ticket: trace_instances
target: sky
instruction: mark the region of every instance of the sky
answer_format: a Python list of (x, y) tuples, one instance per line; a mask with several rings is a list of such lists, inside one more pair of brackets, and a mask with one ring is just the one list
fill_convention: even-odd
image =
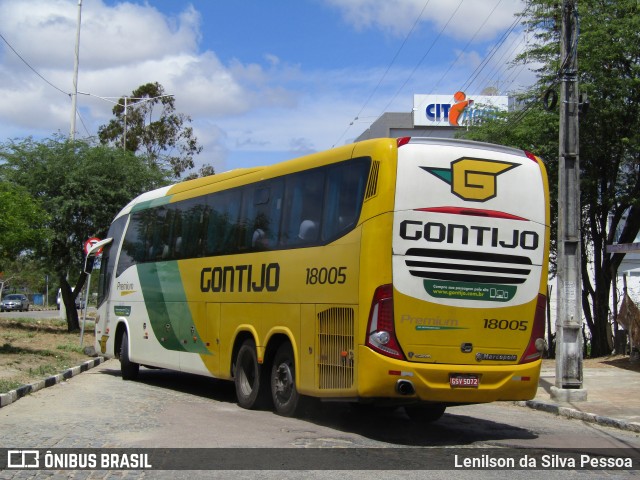
[[(351, 142), (384, 112), (411, 112), (414, 94), (452, 94), (460, 89), (471, 97), (492, 86), (502, 95), (521, 90), (535, 80), (528, 67), (508, 65), (528, 40), (514, 15), (525, 8), (521, 0), (173, 0), (81, 0), (78, 84), (76, 138), (96, 137), (98, 128), (111, 120), (113, 103), (145, 83), (158, 82), (175, 98), (176, 111), (191, 116), (193, 130), (203, 148), (195, 164), (212, 164), (218, 173), (236, 168), (270, 164)], [(0, 0), (0, 143), (29, 136), (38, 139), (70, 134), (74, 62), (78, 21), (78, 0)]]

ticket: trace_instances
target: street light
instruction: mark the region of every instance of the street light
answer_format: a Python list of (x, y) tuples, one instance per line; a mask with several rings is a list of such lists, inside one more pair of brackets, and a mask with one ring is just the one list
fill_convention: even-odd
[(70, 138), (73, 142), (75, 138), (76, 118), (77, 98), (78, 91), (77, 90), (78, 77), (79, 61), (79, 47), (80, 39), (81, 17), (82, 0), (78, 0), (77, 26), (76, 37), (74, 63), (73, 88), (74, 90), (71, 96), (72, 98), (71, 127), (70, 125)]
[(163, 95), (154, 97), (130, 97), (124, 96), (124, 121), (123, 144), (123, 149), (126, 150), (127, 121), (127, 106), (128, 108), (127, 101), (129, 99), (134, 100), (138, 100), (138, 101), (128, 105), (131, 106), (135, 106), (148, 101), (160, 98), (171, 97), (175, 96), (172, 94)]
[[(127, 121), (127, 109), (130, 105), (132, 107), (143, 103), (149, 101), (161, 98), (174, 97), (174, 94), (167, 94), (154, 97), (130, 97), (126, 96), (122, 97), (104, 97), (85, 92), (77, 92), (80, 94), (94, 97), (99, 98), (113, 104), (118, 105), (121, 98), (124, 98), (124, 120), (123, 143), (123, 149), (126, 150)], [(138, 100), (132, 103), (128, 103), (128, 100)], [(118, 99), (118, 101), (110, 100), (112, 99)]]

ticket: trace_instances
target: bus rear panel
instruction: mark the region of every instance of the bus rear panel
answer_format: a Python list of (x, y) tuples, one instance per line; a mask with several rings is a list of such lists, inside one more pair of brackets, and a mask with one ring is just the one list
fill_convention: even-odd
[(549, 233), (548, 186), (542, 161), (530, 154), (497, 146), (457, 141), (412, 139), (399, 141), (392, 239), (392, 283), (378, 287), (374, 292), (365, 344), (360, 348), (359, 394), (364, 398), (404, 397), (407, 401), (470, 403), (534, 398), (537, 389), (543, 346)]

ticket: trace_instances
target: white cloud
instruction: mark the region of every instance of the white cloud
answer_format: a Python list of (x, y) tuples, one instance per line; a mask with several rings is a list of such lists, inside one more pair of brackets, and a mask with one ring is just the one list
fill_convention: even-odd
[[(363, 103), (382, 77), (384, 64), (369, 68), (353, 67), (342, 70), (313, 70), (291, 62), (271, 52), (263, 52), (259, 62), (243, 62), (242, 58), (222, 62), (220, 54), (202, 47), (202, 17), (192, 6), (186, 4), (180, 14), (168, 16), (155, 9), (151, 3), (107, 3), (103, 0), (83, 1), (78, 91), (92, 93), (78, 97), (82, 118), (77, 125), (80, 136), (95, 135), (98, 127), (112, 119), (112, 105), (96, 96), (112, 97), (112, 102), (145, 83), (158, 81), (167, 93), (175, 95), (176, 109), (192, 117), (194, 132), (204, 149), (196, 164), (211, 163), (220, 171), (235, 167), (226, 160), (234, 152), (280, 156), (284, 159), (341, 144), (359, 135), (382, 111), (410, 111), (412, 94), (441, 81), (442, 71), (432, 66), (409, 80), (413, 72), (396, 67), (386, 73), (384, 82), (362, 112)], [(0, 0), (0, 32), (30, 65), (63, 93), (42, 81), (4, 43), (0, 43), (0, 139), (16, 136), (49, 136), (56, 131), (68, 133), (71, 114), (70, 92), (72, 88), (73, 61), (77, 20), (77, 0)], [(346, 22), (356, 28), (376, 29), (400, 36), (406, 35), (425, 4), (425, 0), (323, 0), (342, 12)], [(452, 37), (468, 38), (471, 30), (466, 19), (484, 19), (499, 0), (474, 0), (463, 4), (447, 32)], [(502, 0), (494, 15), (488, 17), (482, 35), (490, 36), (510, 25), (521, 1)], [(422, 20), (442, 27), (448, 20), (458, 1), (430, 0)], [(462, 54), (465, 64), (478, 63), (487, 52), (469, 51)], [(445, 77), (441, 86), (445, 89), (451, 85)], [(397, 87), (407, 83), (398, 95)], [(361, 119), (353, 121), (359, 111)]]
[(325, 0), (326, 3), (342, 11), (345, 21), (358, 29), (377, 28), (402, 37), (406, 36), (418, 18), (423, 22), (431, 22), (448, 37), (468, 39), (475, 33), (479, 21), (486, 21), (481, 31), (476, 38), (481, 39), (489, 38), (509, 26), (514, 20), (513, 15), (523, 9), (523, 0), (477, 0), (462, 2), (455, 0)]
[[(281, 90), (268, 87), (266, 76), (259, 65), (244, 65), (237, 61), (229, 67), (222, 64), (213, 51), (199, 52), (201, 14), (189, 5), (176, 17), (167, 17), (148, 4), (119, 3), (111, 7), (99, 0), (93, 0), (82, 4), (82, 25), (80, 39), (80, 70), (78, 90), (94, 96), (79, 95), (78, 104), (83, 113), (83, 121), (91, 135), (111, 118), (112, 105), (95, 97), (109, 97), (112, 102), (145, 83), (159, 81), (168, 93), (175, 94), (177, 109), (195, 117), (202, 115), (217, 117), (242, 114), (258, 102), (258, 98), (267, 98), (270, 104), (291, 103)], [(26, 135), (47, 136), (56, 131), (68, 131), (71, 115), (71, 92), (78, 10), (76, 0), (0, 0), (0, 30), (6, 40), (29, 65), (56, 88), (46, 84), (4, 44), (0, 48), (0, 131), (14, 133), (26, 128)], [(258, 94), (253, 86), (266, 89), (263, 95)]]

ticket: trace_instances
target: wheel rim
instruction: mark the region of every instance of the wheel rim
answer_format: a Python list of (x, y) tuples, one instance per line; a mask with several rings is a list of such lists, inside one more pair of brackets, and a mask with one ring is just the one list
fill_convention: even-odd
[(275, 384), (275, 394), (277, 399), (282, 403), (286, 403), (291, 397), (294, 384), (293, 375), (290, 366), (286, 363), (281, 363), (277, 368), (274, 380)]
[(249, 396), (252, 392), (255, 379), (255, 374), (251, 360), (245, 354), (241, 360), (238, 371), (239, 385), (242, 392), (245, 396)]

